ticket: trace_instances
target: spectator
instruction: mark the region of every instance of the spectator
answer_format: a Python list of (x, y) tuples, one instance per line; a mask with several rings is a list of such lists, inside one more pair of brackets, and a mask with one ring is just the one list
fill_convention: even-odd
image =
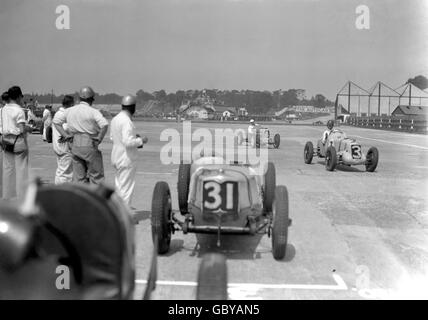
[(28, 161), (29, 153), (27, 139), (27, 133), (28, 127), (26, 126), (25, 113), (21, 106), (23, 97), (21, 89), (17, 86), (13, 86), (8, 91), (8, 95), (10, 100), (2, 109), (0, 113), (0, 123), (1, 143), (3, 150), (3, 198), (10, 199), (17, 197), (21, 200), (24, 196), (28, 182)]
[(46, 105), (43, 114), (43, 119), (42, 117), (43, 125), (43, 141), (47, 141), (48, 139), (48, 134), (47, 134), (49, 129), (52, 124), (52, 106), (50, 105)]
[[(72, 181), (73, 173), (72, 159), (72, 155), (70, 149), (69, 141), (65, 137), (61, 136), (55, 126), (52, 126), (52, 137), (53, 148), (57, 158), (57, 168), (55, 176), (55, 184), (67, 183)], [(64, 115), (65, 110), (73, 106), (74, 104), (74, 100), (73, 96), (69, 95), (65, 95), (62, 102), (62, 105), (55, 114), (53, 121)], [(67, 123), (63, 124), (63, 128), (67, 133)]]
[[(95, 93), (91, 87), (84, 87), (79, 91), (80, 103), (70, 108), (66, 109), (62, 115), (56, 117), (54, 124), (59, 133), (66, 138), (73, 138), (73, 142), (71, 146), (71, 151), (73, 158), (73, 181), (80, 182), (89, 182), (93, 184), (98, 184), (104, 181), (104, 171), (102, 154), (98, 147), (103, 140), (108, 129), (108, 122), (102, 115), (100, 111), (92, 107), (94, 100)], [(67, 122), (68, 132), (64, 131), (63, 124)]]

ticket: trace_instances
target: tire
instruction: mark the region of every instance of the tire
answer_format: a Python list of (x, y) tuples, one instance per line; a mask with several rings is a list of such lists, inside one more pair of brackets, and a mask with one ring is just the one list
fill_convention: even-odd
[(188, 197), (190, 181), (190, 177), (191, 165), (189, 164), (185, 164), (181, 163), (179, 166), (178, 177), (178, 181), (177, 185), (178, 195), (179, 208), (182, 215), (183, 215), (187, 214), (188, 210)]
[(335, 148), (333, 146), (329, 146), (326, 151), (325, 158), (325, 162), (326, 170), (331, 171), (333, 171), (335, 168), (337, 164), (337, 156)]
[(205, 254), (200, 265), (198, 273), (198, 280), (196, 298), (198, 300), (227, 300), (228, 296), (227, 291), (227, 270), (226, 259), (224, 255), (215, 253)]
[(49, 126), (48, 128), (47, 126), (46, 133), (46, 139), (47, 143), (52, 143), (53, 136), (52, 127), (53, 126)]
[(152, 238), (154, 242), (157, 238), (157, 248), (158, 254), (163, 254), (168, 252), (170, 244), (171, 238), (171, 230), (170, 226), (171, 216), (171, 198), (169, 186), (166, 182), (162, 181), (156, 183), (153, 193), (152, 200), (151, 216), (152, 232)]
[(308, 141), (309, 142), (306, 142), (304, 149), (304, 162), (307, 164), (311, 164), (313, 157), (313, 146), (312, 142)]
[(289, 214), (288, 192), (285, 186), (277, 186), (275, 192), (275, 199), (273, 209), (273, 217), (272, 240), (272, 252), (274, 259), (279, 260), (283, 259), (286, 254), (287, 243), (288, 237)]
[(272, 162), (268, 162), (268, 165), (267, 170), (264, 177), (264, 186), (263, 203), (264, 207), (267, 212), (271, 212), (273, 203), (274, 202), (276, 185), (276, 170), (274, 165)]
[(279, 134), (275, 134), (274, 137), (274, 148), (278, 149), (280, 145), (280, 136)]
[(379, 156), (378, 149), (375, 147), (371, 147), (368, 151), (366, 157), (366, 162), (365, 167), (366, 165), (366, 171), (370, 172), (374, 172), (377, 167), (378, 163)]
[(258, 129), (256, 132), (255, 142), (255, 146), (258, 150), (260, 147), (260, 132)]

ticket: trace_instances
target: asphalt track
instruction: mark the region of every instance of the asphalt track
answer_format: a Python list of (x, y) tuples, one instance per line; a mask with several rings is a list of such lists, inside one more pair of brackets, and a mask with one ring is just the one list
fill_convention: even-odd
[[(278, 183), (289, 188), (290, 214), (294, 224), (290, 227), (287, 254), (283, 261), (274, 261), (271, 251), (271, 240), (266, 236), (224, 236), (220, 249), (216, 247), (216, 238), (208, 235), (184, 235), (180, 232), (174, 234), (169, 253), (158, 258), (158, 282), (153, 299), (194, 299), (196, 291), (195, 283), (199, 264), (204, 253), (219, 252), (227, 256), (229, 299), (353, 299), (428, 298), (428, 136), (349, 127), (343, 127), (348, 135), (360, 141), (365, 151), (371, 146), (377, 147), (380, 155), (379, 165), (374, 173), (365, 172), (363, 167), (339, 167), (333, 172), (326, 171), (322, 162), (314, 158), (313, 164), (307, 166), (303, 161), (303, 146), (309, 140), (315, 143), (325, 127), (282, 125), (272, 125), (270, 130), (281, 135), (281, 148), (269, 150), (269, 160), (275, 163)], [(163, 122), (137, 122), (138, 133), (148, 136), (150, 142), (141, 151), (138, 166), (136, 187), (133, 205), (143, 218), (136, 227), (137, 281), (136, 299), (141, 297), (148, 271), (152, 248), (149, 213), (153, 189), (156, 182), (162, 180), (168, 182), (172, 193), (173, 208), (178, 209), (176, 187), (178, 165), (162, 165), (159, 153), (165, 142), (160, 141), (160, 132), (167, 128), (181, 129), (182, 124)], [(56, 165), (52, 145), (42, 142), (40, 135), (33, 135), (30, 139), (32, 145), (30, 159), (32, 173), (49, 182), (53, 181)], [(107, 139), (102, 145), (107, 182), (112, 184), (114, 175), (110, 162), (111, 143)], [(236, 129), (244, 125), (192, 123), (192, 129), (207, 127)]]

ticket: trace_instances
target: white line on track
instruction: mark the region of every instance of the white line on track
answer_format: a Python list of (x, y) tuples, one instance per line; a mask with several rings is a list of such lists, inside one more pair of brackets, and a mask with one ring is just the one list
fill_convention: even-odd
[(384, 140), (372, 138), (369, 138), (356, 135), (351, 135), (349, 136), (354, 137), (369, 140), (386, 143), (398, 145), (410, 147), (424, 150), (428, 150), (428, 147), (418, 146), (419, 145), (408, 144), (396, 142)]
[[(325, 285), (303, 284), (273, 284), (251, 283), (229, 283), (228, 286), (230, 288), (237, 288), (258, 290), (263, 289), (282, 289), (305, 290), (349, 290), (344, 280), (337, 274), (335, 272), (332, 276), (336, 283), (335, 285)], [(198, 282), (188, 281), (179, 281), (163, 280), (159, 280), (155, 283), (158, 285), (173, 286), (181, 286), (196, 287)], [(146, 284), (148, 281), (139, 279), (134, 282), (137, 284)]]

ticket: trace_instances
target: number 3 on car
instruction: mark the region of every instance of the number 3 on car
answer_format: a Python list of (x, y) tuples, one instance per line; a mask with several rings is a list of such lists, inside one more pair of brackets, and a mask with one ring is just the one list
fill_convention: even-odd
[(212, 211), (220, 209), (223, 211), (232, 211), (236, 210), (237, 206), (238, 199), (237, 190), (237, 184), (234, 182), (229, 182), (219, 183), (215, 181), (208, 181), (203, 184), (203, 202), (204, 210), (210, 210)]

